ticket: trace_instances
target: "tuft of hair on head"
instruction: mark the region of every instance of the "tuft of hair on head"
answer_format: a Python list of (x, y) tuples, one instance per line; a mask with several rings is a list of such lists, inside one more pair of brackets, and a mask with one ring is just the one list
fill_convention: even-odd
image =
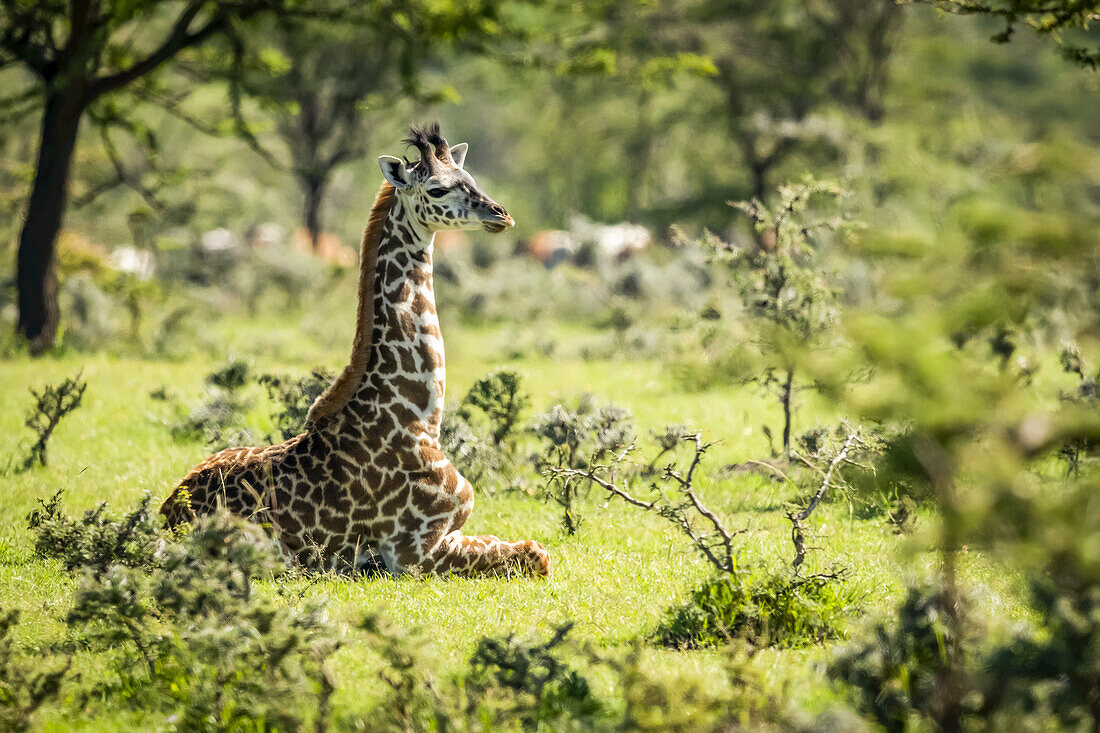
[(426, 126), (412, 125), (409, 129), (409, 136), (402, 141), (417, 148), (420, 154), (420, 161), (430, 164), (431, 159), (435, 158), (449, 163), (451, 159), (447, 141), (442, 137), (439, 122), (434, 122)]

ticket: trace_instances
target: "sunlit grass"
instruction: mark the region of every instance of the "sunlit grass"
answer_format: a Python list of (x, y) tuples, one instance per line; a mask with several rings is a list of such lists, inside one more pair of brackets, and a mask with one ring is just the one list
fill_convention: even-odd
[[(400, 627), (418, 630), (427, 641), (436, 674), (447, 675), (461, 670), (479, 638), (489, 635), (538, 633), (557, 623), (573, 620), (576, 640), (599, 649), (617, 649), (652, 632), (667, 607), (680, 601), (710, 571), (675, 528), (662, 520), (593, 494), (583, 508), (584, 521), (575, 537), (563, 533), (557, 506), (503, 487), (481, 492), (466, 531), (540, 540), (549, 546), (556, 570), (549, 580), (329, 579), (302, 588), (306, 596), (327, 595), (334, 619), (351, 629), (365, 613), (379, 608)], [(0, 365), (0, 460), (19, 451), (23, 437), (22, 418), (30, 399), (27, 389), (81, 371), (88, 382), (85, 404), (56, 430), (48, 468), (3, 477), (3, 510), (0, 514), (0, 599), (24, 613), (17, 639), (30, 647), (65, 637), (64, 619), (75, 580), (52, 562), (35, 559), (24, 519), (39, 498), (65, 488), (67, 511), (76, 513), (105, 501), (120, 509), (128, 508), (146, 491), (163, 498), (190, 467), (210, 452), (201, 443), (173, 441), (164, 423), (169, 409), (149, 393), (164, 386), (187, 402), (200, 399), (205, 375), (222, 362), (212, 356), (180, 362), (147, 361), (83, 355), (39, 360), (19, 359)], [(776, 568), (789, 561), (791, 552), (785, 506), (798, 498), (796, 490), (752, 474), (714, 475), (722, 465), (768, 455), (761, 424), (777, 425), (779, 411), (771, 398), (750, 387), (721, 387), (685, 393), (661, 362), (556, 360), (533, 356), (505, 363), (492, 331), (453, 328), (448, 332), (450, 397), (457, 399), (482, 373), (504, 364), (522, 373), (537, 411), (586, 391), (632, 410), (640, 436), (671, 422), (697, 427), (719, 442), (710, 454), (699, 493), (737, 529), (748, 528), (742, 544), (749, 558)], [(814, 518), (816, 557), (844, 566), (868, 616), (889, 609), (904, 587), (935, 563), (922, 555), (920, 541), (895, 535), (881, 517), (866, 518), (844, 499), (824, 504)], [(332, 663), (339, 685), (337, 710), (365, 711), (381, 693), (376, 677), (379, 661), (354, 633)], [(816, 672), (816, 663), (829, 655), (828, 647), (799, 651), (767, 651), (753, 661), (776, 688), (813, 678), (799, 702), (819, 709), (835, 698)], [(972, 582), (981, 588), (978, 600), (1003, 616), (1020, 618), (1020, 579), (992, 570), (976, 552), (966, 562)], [(653, 648), (650, 661), (666, 674), (717, 678), (720, 666), (715, 652), (683, 653)], [(796, 432), (833, 419), (809, 393), (800, 396)], [(119, 726), (134, 718), (105, 704), (91, 706), (83, 723), (94, 728)], [(109, 669), (101, 655), (80, 653), (75, 667), (88, 683)], [(306, 371), (309, 356), (289, 366), (267, 355), (253, 361), (256, 371)], [(338, 366), (343, 349), (336, 353), (313, 351), (314, 363)], [(66, 710), (48, 710), (46, 728), (66, 723)], [(918, 518), (918, 535), (931, 521)]]

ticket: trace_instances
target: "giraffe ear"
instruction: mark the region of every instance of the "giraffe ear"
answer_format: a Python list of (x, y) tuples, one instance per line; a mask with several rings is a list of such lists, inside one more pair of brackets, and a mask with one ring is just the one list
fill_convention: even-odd
[(464, 163), (468, 149), (468, 144), (463, 142), (449, 147), (450, 154), (455, 164), (459, 168), (463, 168)]
[(378, 159), (381, 170), (385, 179), (398, 190), (402, 190), (408, 188), (410, 184), (410, 178), (402, 160), (393, 156), (383, 155)]

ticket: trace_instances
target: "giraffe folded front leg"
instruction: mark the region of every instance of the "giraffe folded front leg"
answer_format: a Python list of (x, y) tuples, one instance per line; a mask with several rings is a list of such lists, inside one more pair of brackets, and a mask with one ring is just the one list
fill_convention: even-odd
[(422, 571), (442, 575), (482, 576), (487, 575), (505, 576), (512, 575), (550, 576), (551, 564), (549, 553), (541, 543), (532, 540), (520, 541), (506, 541), (492, 535), (468, 536), (455, 531), (444, 536), (439, 544), (422, 566)]

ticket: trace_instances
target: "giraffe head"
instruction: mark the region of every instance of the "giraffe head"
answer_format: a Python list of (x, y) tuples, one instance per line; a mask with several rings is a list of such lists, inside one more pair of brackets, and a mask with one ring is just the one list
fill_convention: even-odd
[(418, 148), (420, 158), (414, 162), (390, 156), (380, 156), (379, 161), (383, 176), (396, 190), (398, 196), (403, 199), (414, 217), (431, 232), (449, 229), (468, 230), (484, 229), (490, 232), (499, 232), (514, 225), (514, 220), (505, 209), (486, 195), (463, 167), (468, 147), (466, 143), (449, 146), (436, 123), (426, 128), (412, 127), (405, 142)]

